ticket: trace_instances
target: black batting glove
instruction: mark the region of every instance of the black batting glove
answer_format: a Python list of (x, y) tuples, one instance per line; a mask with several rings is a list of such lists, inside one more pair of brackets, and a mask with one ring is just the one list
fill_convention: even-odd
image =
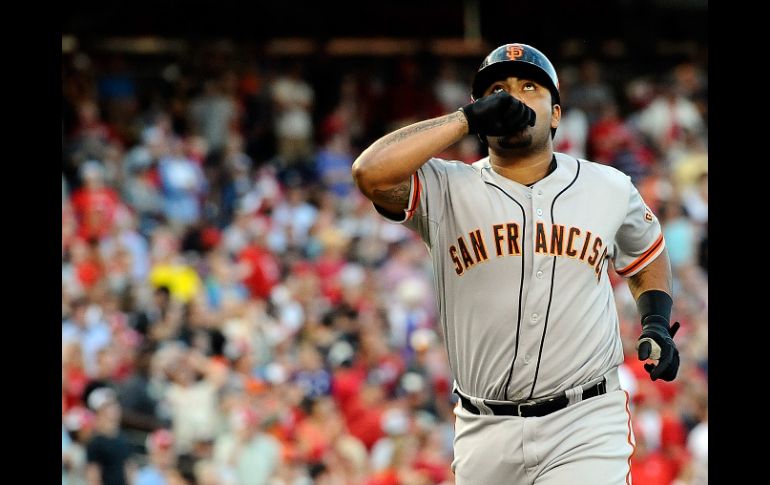
[(679, 353), (673, 340), (673, 338), (681, 325), (677, 322), (669, 328), (668, 322), (664, 317), (657, 315), (650, 315), (642, 320), (642, 332), (637, 342), (638, 358), (643, 361), (649, 359), (658, 360), (657, 365), (648, 363), (643, 366), (649, 374), (653, 382), (659, 378), (665, 381), (672, 381), (676, 378), (680, 362)]
[(484, 136), (504, 136), (513, 134), (523, 129), (528, 125), (535, 126), (536, 115), (533, 110), (517, 99), (504, 91), (500, 91), (479, 99), (460, 108), (468, 122), (469, 134), (478, 134)]

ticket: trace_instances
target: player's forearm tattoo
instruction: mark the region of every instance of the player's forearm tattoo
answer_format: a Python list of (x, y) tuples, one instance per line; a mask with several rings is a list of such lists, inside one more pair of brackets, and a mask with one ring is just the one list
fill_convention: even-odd
[(375, 200), (384, 204), (402, 204), (408, 202), (411, 188), (410, 180), (407, 180), (387, 190), (378, 189), (374, 189), (373, 194)]
[(399, 142), (420, 132), (425, 131), (440, 126), (456, 121), (460, 121), (467, 125), (467, 121), (465, 117), (461, 112), (457, 111), (457, 112), (434, 119), (423, 121), (398, 130), (384, 137), (382, 141), (385, 146), (386, 146)]

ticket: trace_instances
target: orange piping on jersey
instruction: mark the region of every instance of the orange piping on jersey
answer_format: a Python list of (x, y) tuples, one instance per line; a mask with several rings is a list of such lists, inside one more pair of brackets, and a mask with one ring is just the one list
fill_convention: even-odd
[(416, 209), (418, 201), (420, 196), (421, 186), (417, 172), (415, 172), (412, 177), (413, 177), (412, 185), (413, 189), (410, 200), (409, 205), (406, 210), (407, 214), (407, 220), (411, 219)]
[(623, 276), (635, 270), (641, 266), (645, 263), (661, 248), (664, 243), (663, 234), (661, 233), (658, 238), (649, 249), (633, 262), (625, 268), (620, 269), (616, 269), (617, 274)]
[[(453, 412), (454, 419), (453, 420), (453, 430), (456, 434), (457, 415), (456, 413), (461, 405), (461, 401), (459, 399), (458, 401), (454, 407)], [(454, 475), (454, 470), (452, 470), (452, 471)]]
[(626, 484), (631, 485), (631, 459), (635, 452), (635, 445), (631, 438), (632, 437), (631, 418), (629, 403), (629, 393), (624, 390), (624, 393), (626, 397), (625, 408), (628, 418), (628, 432), (627, 439), (632, 448), (631, 452), (628, 458), (628, 472), (626, 476)]

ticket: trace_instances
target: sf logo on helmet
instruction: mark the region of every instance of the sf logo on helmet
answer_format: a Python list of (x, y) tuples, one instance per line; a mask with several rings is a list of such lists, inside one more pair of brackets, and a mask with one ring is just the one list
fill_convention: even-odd
[(514, 44), (507, 47), (506, 52), (509, 59), (514, 60), (515, 60), (521, 57), (524, 53), (523, 49), (518, 45)]

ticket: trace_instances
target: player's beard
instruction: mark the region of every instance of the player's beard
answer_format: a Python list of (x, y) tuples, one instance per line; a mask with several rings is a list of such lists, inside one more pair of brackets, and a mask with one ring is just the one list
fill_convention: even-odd
[(533, 137), (530, 131), (525, 129), (513, 135), (505, 136), (500, 136), (496, 138), (497, 145), (503, 150), (518, 150), (527, 148), (531, 146), (533, 141)]
[(508, 136), (489, 137), (488, 140), (491, 141), (490, 148), (504, 156), (525, 156), (528, 154), (541, 151), (548, 148), (548, 140), (550, 137), (550, 131), (544, 133), (539, 131), (536, 127), (526, 127), (520, 131)]

